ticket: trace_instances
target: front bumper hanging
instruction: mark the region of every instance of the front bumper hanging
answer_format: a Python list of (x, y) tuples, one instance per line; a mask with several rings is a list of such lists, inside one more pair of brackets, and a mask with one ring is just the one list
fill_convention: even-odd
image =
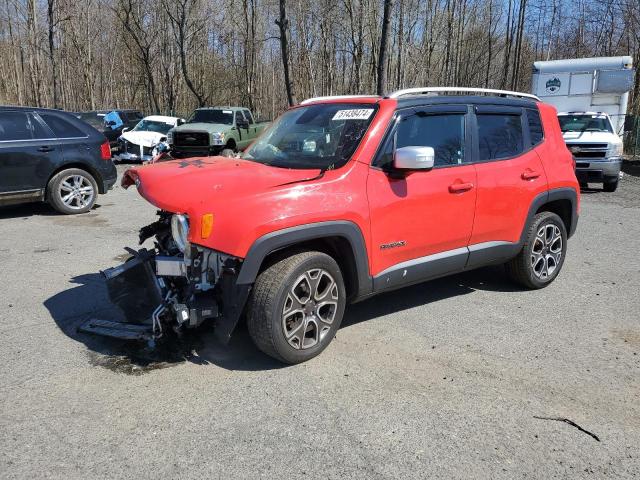
[(102, 319), (90, 319), (78, 328), (82, 332), (128, 340), (148, 340), (160, 338), (167, 327), (177, 330), (184, 328), (194, 328), (209, 320), (214, 320), (216, 337), (226, 343), (239, 319), (250, 290), (250, 286), (237, 286), (236, 281), (241, 260), (199, 247), (193, 247), (185, 256), (163, 256), (146, 249), (137, 250), (127, 249), (133, 256), (123, 264), (103, 271), (110, 301), (122, 311), (125, 321), (121, 322)]

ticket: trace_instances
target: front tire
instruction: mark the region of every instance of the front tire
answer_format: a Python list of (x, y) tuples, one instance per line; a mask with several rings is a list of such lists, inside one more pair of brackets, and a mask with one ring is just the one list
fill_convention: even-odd
[(546, 287), (558, 276), (565, 259), (567, 247), (567, 232), (563, 221), (557, 214), (550, 212), (542, 212), (535, 215), (526, 235), (524, 246), (519, 254), (505, 265), (507, 273), (512, 280), (530, 289), (538, 289)]
[(277, 261), (261, 272), (256, 281), (248, 305), (247, 323), (250, 336), (257, 347), (266, 354), (284, 363), (294, 364), (306, 361), (320, 354), (328, 345), (334, 337), (341, 323), (346, 303), (346, 295), (343, 278), (340, 269), (333, 258), (321, 252), (308, 251), (292, 255)]
[(93, 176), (84, 170), (76, 168), (71, 168), (62, 171), (53, 176), (49, 182), (47, 188), (47, 201), (59, 212), (65, 214), (75, 214), (84, 213), (90, 210), (95, 203), (98, 193), (98, 189), (97, 184)]
[(605, 180), (603, 184), (603, 190), (606, 192), (614, 192), (617, 190), (619, 182), (619, 178), (615, 177), (617, 178)]

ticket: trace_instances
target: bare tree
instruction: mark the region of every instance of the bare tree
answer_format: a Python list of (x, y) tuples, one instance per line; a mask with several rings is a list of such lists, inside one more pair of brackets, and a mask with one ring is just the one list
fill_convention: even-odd
[(289, 22), (286, 16), (286, 0), (279, 0), (279, 17), (275, 22), (279, 29), (279, 36), (284, 78), (288, 104), (293, 106), (295, 103), (295, 99), (293, 85), (290, 76), (290, 70), (287, 31), (288, 32), (289, 27)]
[(377, 74), (377, 82), (376, 93), (379, 95), (383, 95), (386, 88), (387, 58), (387, 46), (389, 35), (389, 27), (391, 18), (391, 14), (393, 6), (393, 0), (384, 0), (383, 15), (380, 39), (380, 46), (378, 55)]

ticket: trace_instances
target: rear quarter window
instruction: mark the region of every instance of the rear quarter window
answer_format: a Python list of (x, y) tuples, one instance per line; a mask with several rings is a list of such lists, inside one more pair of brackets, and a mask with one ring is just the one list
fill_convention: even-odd
[(543, 128), (539, 112), (537, 109), (526, 109), (526, 113), (529, 130), (531, 146), (535, 146), (541, 143), (544, 139), (544, 135)]
[(40, 116), (53, 132), (56, 138), (82, 138), (87, 137), (87, 134), (67, 120), (55, 114), (43, 113), (39, 113)]

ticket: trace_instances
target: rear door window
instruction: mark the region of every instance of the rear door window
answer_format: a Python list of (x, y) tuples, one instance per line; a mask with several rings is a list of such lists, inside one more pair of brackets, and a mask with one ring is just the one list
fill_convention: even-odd
[(27, 112), (10, 111), (0, 114), (0, 141), (19, 141), (48, 138), (51, 136), (42, 125), (40, 125), (32, 115)]
[(479, 161), (487, 161), (505, 159), (517, 156), (524, 151), (523, 142), (523, 135), (521, 119), (521, 115), (511, 114), (481, 114), (477, 114), (479, 153)]
[(48, 113), (40, 113), (40, 116), (53, 132), (56, 138), (83, 138), (88, 136), (85, 133), (73, 124), (57, 115)]

